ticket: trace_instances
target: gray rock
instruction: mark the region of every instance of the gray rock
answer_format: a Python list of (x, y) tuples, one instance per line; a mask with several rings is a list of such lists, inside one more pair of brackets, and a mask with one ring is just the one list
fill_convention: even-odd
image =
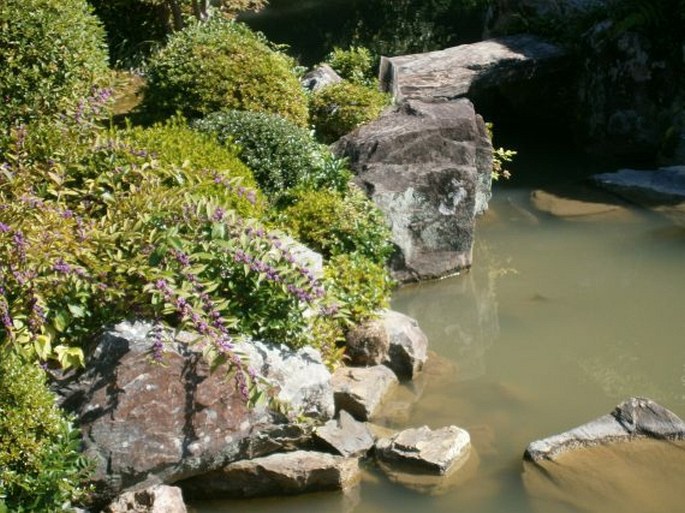
[(382, 57), (380, 67), (380, 81), (382, 89), (392, 94), (395, 100), (409, 99), (452, 100), (459, 97), (479, 95), (485, 90), (509, 84), (528, 81), (534, 77), (556, 72), (565, 65), (566, 52), (559, 47), (530, 34), (518, 34), (426, 53), (391, 57)]
[(103, 510), (103, 513), (186, 513), (187, 509), (184, 503), (181, 489), (174, 486), (156, 485), (143, 490), (127, 492), (120, 496)]
[(361, 477), (358, 460), (354, 458), (347, 458), (326, 453), (307, 451), (296, 451), (285, 453), (278, 453), (263, 457), (234, 462), (222, 469), (179, 483), (188, 497), (197, 498), (242, 498), (281, 495), (291, 495), (312, 492), (349, 489), (358, 483)]
[(342, 82), (343, 79), (327, 64), (321, 64), (305, 74), (301, 81), (302, 86), (309, 91), (316, 91), (326, 86)]
[(333, 373), (332, 380), (336, 407), (338, 411), (345, 410), (358, 420), (369, 420), (374, 416), (386, 396), (398, 383), (397, 377), (389, 368), (381, 365), (370, 367), (357, 368), (351, 367), (340, 367)]
[(431, 430), (427, 426), (402, 431), (390, 438), (378, 440), (376, 444), (376, 460), (384, 466), (394, 470), (407, 472), (440, 475), (450, 474), (457, 467), (461, 466), (468, 458), (471, 447), (469, 433), (462, 429), (454, 426)]
[(574, 450), (589, 447), (647, 438), (653, 439), (680, 440), (685, 439), (685, 422), (664, 407), (648, 399), (642, 398), (631, 398), (620, 404), (610, 413), (572, 430), (531, 443), (526, 450), (525, 459), (535, 462), (547, 460), (554, 460), (561, 455)]
[(632, 202), (648, 207), (658, 205), (668, 204), (672, 205), (685, 202), (685, 166), (674, 166), (648, 171), (629, 169), (623, 169), (613, 173), (596, 174), (592, 178), (595, 183), (608, 190)]
[[(189, 334), (181, 334), (166, 346), (163, 365), (153, 363), (150, 356), (152, 325), (140, 322), (132, 323), (124, 322), (104, 334), (86, 365), (86, 371), (60, 390), (64, 406), (76, 414), (81, 428), (85, 451), (97, 464), (94, 479), (100, 499), (112, 498), (123, 490), (174, 481), (223, 467), (233, 461), (263, 454), (295, 445), (303, 435), (302, 430), (287, 423), (282, 415), (262, 406), (249, 408), (222, 367), (211, 373), (201, 355), (199, 344), (189, 345)], [(236, 346), (236, 350), (242, 352), (252, 367), (274, 386), (280, 400), (289, 405), (292, 415), (304, 415), (323, 420), (330, 418), (334, 412), (333, 392), (330, 383), (330, 375), (317, 352), (311, 349), (294, 352), (285, 348), (245, 342)]]
[(356, 421), (346, 410), (341, 410), (337, 419), (331, 420), (316, 429), (314, 433), (314, 439), (327, 448), (334, 451), (338, 454), (345, 457), (360, 457), (365, 456), (374, 445), (374, 438), (366, 424)]
[(490, 193), (492, 162), (492, 146), (483, 121), (467, 99), (452, 102), (432, 103), (412, 100), (384, 112), (378, 119), (359, 128), (336, 143), (333, 148), (337, 155), (348, 157), (350, 165), (358, 175), (356, 181), (383, 212), (390, 227), (397, 252), (391, 263), (394, 277), (402, 282), (436, 278), (455, 273), (471, 266), (475, 217), (486, 209)]
[(388, 309), (382, 313), (380, 318), (368, 321), (350, 330), (346, 336), (347, 346), (346, 353), (353, 365), (361, 365), (365, 366), (383, 364), (392, 369), (400, 380), (412, 379), (419, 373), (427, 359), (427, 351), (428, 341), (426, 336), (420, 328), (417, 321), (403, 314)]

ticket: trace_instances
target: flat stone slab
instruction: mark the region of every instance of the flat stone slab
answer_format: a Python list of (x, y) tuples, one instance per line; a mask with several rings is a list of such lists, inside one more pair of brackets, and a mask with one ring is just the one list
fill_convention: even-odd
[(329, 421), (315, 430), (314, 435), (315, 440), (326, 447), (345, 457), (358, 457), (365, 456), (374, 445), (374, 437), (367, 425), (356, 420), (346, 410), (341, 410), (338, 418)]
[(424, 426), (402, 431), (391, 437), (379, 440), (376, 444), (376, 458), (382, 467), (397, 471), (437, 475), (444, 475), (449, 474), (464, 463), (472, 449), (468, 432), (456, 426), (450, 426), (434, 430)]
[(370, 420), (377, 411), (386, 395), (398, 384), (398, 380), (394, 373), (387, 367), (383, 365), (377, 365), (372, 367), (341, 367), (334, 372), (331, 382), (333, 387), (335, 403), (337, 411), (345, 410), (358, 420)]
[(685, 422), (669, 410), (651, 400), (644, 398), (630, 398), (616, 407), (611, 413), (598, 418), (590, 422), (565, 432), (531, 443), (526, 450), (523, 458), (535, 462), (557, 459), (561, 455), (577, 449), (620, 442), (626, 442), (637, 439), (685, 440)]
[(630, 201), (646, 207), (661, 205), (675, 205), (685, 202), (685, 166), (672, 166), (649, 171), (630, 169), (623, 169), (613, 173), (606, 173), (594, 175), (592, 179), (598, 185)]
[(449, 100), (470, 95), (491, 87), (519, 81), (529, 80), (532, 76), (548, 71), (553, 72), (566, 54), (561, 48), (532, 35), (518, 33), (518, 35), (496, 38), (476, 43), (457, 46), (438, 51), (392, 57), (381, 57), (380, 74), (381, 87), (386, 91), (391, 93), (396, 101), (408, 98), (420, 99)]
[(294, 451), (286, 453), (278, 453), (263, 457), (235, 462), (222, 469), (179, 483), (186, 495), (193, 498), (242, 498), (302, 494), (302, 493), (348, 489), (359, 483), (361, 476), (358, 459), (345, 457), (314, 451)]

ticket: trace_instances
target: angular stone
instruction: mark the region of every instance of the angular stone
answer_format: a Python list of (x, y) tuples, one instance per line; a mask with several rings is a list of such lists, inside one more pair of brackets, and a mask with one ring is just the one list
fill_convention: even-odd
[(384, 364), (393, 370), (400, 380), (412, 379), (419, 373), (427, 359), (427, 351), (428, 341), (426, 336), (419, 327), (417, 321), (399, 312), (389, 310), (383, 312), (380, 318), (368, 321), (352, 329), (347, 335), (346, 353), (350, 358), (352, 364), (366, 366), (371, 365)]
[(361, 368), (341, 367), (335, 371), (332, 378), (332, 383), (337, 411), (345, 410), (358, 420), (368, 420), (374, 416), (386, 395), (398, 384), (398, 379), (389, 368), (382, 365)]
[(305, 74), (301, 81), (302, 86), (306, 89), (313, 92), (318, 90), (326, 86), (342, 82), (342, 78), (327, 64), (322, 64)]
[(351, 168), (359, 174), (355, 180), (383, 212), (392, 232), (392, 239), (397, 248), (391, 267), (394, 277), (402, 282), (436, 278), (455, 273), (471, 266), (475, 217), (486, 210), (490, 194), (492, 163), (492, 146), (483, 121), (468, 100), (437, 103), (411, 100), (385, 111), (378, 119), (363, 126), (339, 140), (332, 148), (337, 155), (348, 157)]
[(181, 489), (174, 486), (156, 485), (143, 490), (127, 492), (120, 496), (103, 510), (103, 513), (187, 513), (187, 509), (184, 503)]
[(314, 433), (314, 439), (327, 448), (333, 450), (338, 454), (345, 457), (364, 457), (374, 445), (375, 440), (366, 424), (356, 421), (346, 410), (341, 410), (337, 419), (331, 420), (316, 429)]
[[(233, 461), (292, 447), (302, 435), (301, 430), (288, 429), (281, 415), (262, 406), (250, 409), (222, 367), (211, 373), (201, 355), (198, 343), (189, 345), (190, 334), (181, 334), (166, 346), (163, 365), (153, 364), (150, 354), (152, 343), (152, 324), (123, 322), (104, 334), (86, 365), (86, 370), (58, 391), (64, 396), (63, 405), (77, 415), (82, 434), (85, 451), (96, 463), (94, 479), (100, 499), (104, 501), (129, 488), (172, 482), (224, 466)], [(236, 345), (254, 369), (277, 389), (279, 399), (289, 404), (293, 413), (326, 420), (334, 415), (334, 402), (329, 373), (317, 352), (311, 349), (296, 351), (255, 342)]]
[(648, 171), (629, 169), (623, 169), (613, 173), (606, 173), (594, 175), (592, 179), (598, 185), (632, 202), (648, 207), (660, 205), (677, 205), (685, 202), (685, 166), (672, 166)]
[(392, 94), (396, 101), (407, 99), (451, 100), (466, 96), (471, 98), (487, 89), (530, 80), (534, 76), (557, 72), (565, 60), (566, 52), (561, 48), (530, 34), (517, 34), (425, 53), (382, 58), (379, 72), (381, 87)]
[(455, 426), (450, 426), (434, 430), (424, 426), (402, 431), (390, 438), (379, 440), (376, 444), (376, 458), (379, 463), (391, 469), (406, 472), (440, 475), (450, 474), (457, 467), (461, 466), (468, 458), (471, 448), (469, 432)]
[(307, 451), (296, 451), (292, 452), (272, 454), (268, 456), (234, 462), (222, 469), (179, 483), (187, 496), (195, 499), (206, 498), (242, 498), (281, 495), (292, 495), (310, 492), (341, 490), (350, 488), (358, 483), (361, 477), (358, 460), (354, 458), (347, 458), (326, 453)]
[(550, 460), (554, 461), (561, 455), (573, 450), (619, 442), (626, 442), (637, 439), (685, 440), (685, 422), (667, 409), (651, 400), (643, 398), (631, 398), (616, 407), (611, 413), (598, 418), (590, 422), (565, 432), (531, 443), (525, 451), (525, 459), (535, 462)]

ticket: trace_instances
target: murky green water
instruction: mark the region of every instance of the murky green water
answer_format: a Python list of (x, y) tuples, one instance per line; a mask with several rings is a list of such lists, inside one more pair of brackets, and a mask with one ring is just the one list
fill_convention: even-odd
[[(420, 384), (421, 396), (409, 411), (394, 412), (395, 426), (439, 426), (455, 424), (470, 430), (481, 463), (474, 477), (447, 495), (432, 497), (419, 495), (392, 484), (371, 468), (356, 497), (322, 494), (291, 498), (203, 504), (200, 513), (237, 511), (261, 513), (315, 511), (337, 511), (411, 513), (455, 512), (492, 513), (582, 511), (555, 503), (533, 503), (522, 486), (522, 453), (530, 441), (571, 428), (610, 411), (618, 403), (632, 395), (648, 396), (685, 417), (685, 312), (682, 299), (685, 288), (685, 231), (656, 216), (639, 211), (625, 212), (612, 220), (588, 219), (577, 221), (558, 219), (534, 210), (528, 200), (529, 190), (505, 189), (496, 193), (489, 214), (479, 222), (473, 271), (442, 281), (403, 288), (394, 295), (393, 307), (418, 319), (437, 355)], [(662, 487), (680, 487), (685, 481), (669, 464), (662, 470), (657, 462), (642, 474)], [(599, 495), (596, 511), (613, 512), (611, 493)], [(671, 512), (674, 505), (646, 496), (654, 511)], [(656, 487), (644, 486), (646, 495)], [(601, 483), (602, 472), (593, 481)]]

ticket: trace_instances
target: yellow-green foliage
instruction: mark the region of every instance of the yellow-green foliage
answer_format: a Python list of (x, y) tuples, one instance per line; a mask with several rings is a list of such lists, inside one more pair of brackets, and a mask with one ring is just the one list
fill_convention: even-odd
[(78, 435), (72, 427), (70, 421), (56, 406), (53, 394), (46, 388), (44, 372), (35, 364), (26, 363), (11, 351), (0, 351), (0, 511), (4, 506), (11, 512), (51, 513), (61, 510), (66, 501), (78, 499), (86, 490), (81, 485), (85, 477), (86, 461), (80, 456)]
[(0, 140), (6, 128), (37, 118), (58, 113), (76, 105), (79, 99), (87, 95), (93, 86), (102, 84), (107, 78), (107, 52), (104, 40), (104, 32), (85, 0), (1, 0), (0, 5)]
[(306, 126), (308, 117), (306, 97), (294, 72), (294, 62), (244, 25), (217, 17), (205, 23), (194, 23), (171, 37), (166, 47), (151, 59), (148, 71), (148, 86), (145, 102), (150, 111), (172, 113), (179, 110), (189, 117), (196, 117), (216, 111), (232, 109), (276, 113), (300, 126)]
[(353, 187), (344, 195), (328, 189), (299, 191), (293, 198), (293, 204), (287, 207), (280, 213), (279, 223), (296, 238), (327, 258), (345, 253), (357, 253), (382, 266), (391, 253), (390, 232), (380, 211), (358, 188)]
[(347, 51), (336, 47), (327, 57), (326, 61), (342, 78), (351, 82), (365, 85), (369, 85), (373, 84), (374, 79), (372, 71), (373, 59), (371, 52), (367, 48), (355, 46), (351, 46)]
[(345, 81), (340, 83), (327, 86), (313, 93), (310, 100), (310, 116), (318, 137), (324, 142), (331, 143), (363, 124), (377, 118), (385, 107), (390, 103), (390, 96), (379, 91), (374, 87)]

